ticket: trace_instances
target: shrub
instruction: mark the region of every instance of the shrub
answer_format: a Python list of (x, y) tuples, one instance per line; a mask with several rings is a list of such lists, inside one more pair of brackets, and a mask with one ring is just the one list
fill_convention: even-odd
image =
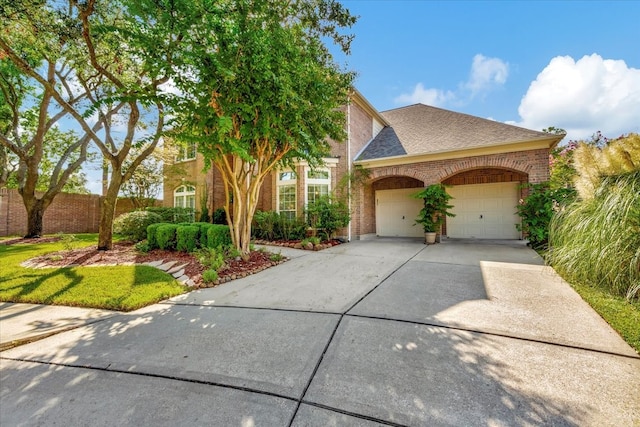
[(195, 251), (195, 255), (199, 262), (204, 266), (216, 271), (223, 267), (225, 259), (223, 251), (219, 248), (217, 249), (205, 247), (199, 249)]
[(114, 232), (121, 235), (124, 239), (136, 242), (144, 240), (147, 236), (147, 227), (152, 224), (162, 222), (162, 217), (155, 213), (147, 211), (133, 211), (119, 216), (114, 220), (113, 227)]
[(187, 226), (178, 226), (176, 230), (176, 248), (178, 251), (189, 252), (193, 252), (196, 248), (199, 242), (200, 227), (196, 225), (189, 225)]
[(148, 212), (152, 212), (157, 214), (161, 216), (162, 220), (157, 222), (172, 223), (182, 223), (186, 222), (190, 223), (194, 221), (195, 213), (194, 208), (168, 207), (147, 207), (145, 210)]
[(164, 223), (156, 223), (149, 225), (147, 228), (147, 241), (149, 245), (150, 249), (155, 249), (159, 247), (157, 241), (157, 229), (161, 226), (166, 224)]
[(640, 171), (621, 175), (605, 177), (595, 191), (593, 197), (576, 201), (559, 212), (551, 221), (550, 238), (550, 249), (547, 255), (547, 259), (555, 269), (569, 281), (597, 285), (608, 289), (611, 293), (623, 296), (630, 300), (640, 297), (640, 196)]
[(136, 250), (137, 251), (141, 253), (146, 253), (150, 252), (151, 248), (148, 241), (146, 240), (134, 244), (136, 245), (134, 246)]
[(71, 234), (65, 234), (61, 232), (58, 235), (64, 249), (65, 250), (69, 252), (73, 251), (76, 247), (78, 242), (78, 238), (75, 235)]
[(229, 227), (225, 225), (213, 224), (208, 228), (207, 233), (207, 246), (210, 248), (224, 248), (228, 246), (232, 243)]
[(218, 274), (216, 270), (212, 269), (208, 269), (210, 270), (203, 271), (202, 278), (205, 283), (211, 283), (215, 282), (218, 278)]
[(177, 241), (176, 240), (176, 231), (179, 225), (173, 224), (162, 224), (157, 230), (156, 237), (157, 243), (159, 248), (165, 250), (175, 250)]
[(207, 235), (208, 229), (214, 224), (202, 222), (192, 223), (191, 225), (200, 227), (199, 228), (199, 239), (198, 246), (201, 247), (206, 247), (207, 245), (208, 233)]
[(575, 197), (575, 190), (567, 188), (550, 189), (548, 183), (540, 183), (527, 186), (529, 189), (529, 195), (523, 199), (516, 208), (517, 212), (523, 222), (516, 225), (517, 229), (525, 234), (532, 248), (537, 249), (544, 249), (548, 246), (549, 230), (549, 225), (554, 213), (567, 204)]
[(278, 219), (278, 213), (274, 211), (256, 211), (254, 215), (252, 227), (252, 234), (257, 238), (271, 241), (275, 240), (275, 233), (276, 223)]
[(252, 233), (256, 238), (273, 241), (274, 240), (299, 240), (305, 237), (307, 227), (305, 222), (299, 219), (291, 219), (274, 211), (257, 211), (255, 214), (252, 229)]
[(225, 208), (218, 208), (213, 212), (212, 217), (212, 223), (215, 224), (228, 225), (227, 222), (226, 213), (224, 209)]
[(203, 207), (199, 215), (199, 219), (198, 220), (199, 222), (208, 223), (210, 218), (208, 209), (205, 205), (205, 207)]
[(272, 253), (269, 257), (270, 261), (274, 262), (278, 262), (284, 259), (284, 256), (280, 253)]
[(322, 239), (330, 239), (337, 230), (348, 225), (350, 217), (348, 208), (346, 204), (328, 196), (318, 198), (313, 202), (309, 203), (306, 209), (307, 220), (310, 227), (317, 229)]

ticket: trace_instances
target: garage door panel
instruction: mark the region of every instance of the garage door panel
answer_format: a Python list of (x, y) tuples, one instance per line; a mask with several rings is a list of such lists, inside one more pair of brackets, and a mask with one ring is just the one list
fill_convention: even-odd
[(509, 239), (516, 239), (521, 236), (514, 225), (520, 221), (515, 208), (518, 198), (518, 183), (506, 183), (480, 184), (454, 186), (446, 190), (455, 198), (450, 202), (455, 207), (451, 210), (457, 217), (447, 218), (447, 233), (449, 237), (466, 238)]
[(422, 207), (422, 200), (411, 197), (421, 189), (411, 188), (409, 189), (384, 190), (376, 191), (375, 195), (376, 201), (376, 232), (378, 236), (401, 237), (422, 237), (424, 234), (421, 225), (414, 225), (419, 212)]

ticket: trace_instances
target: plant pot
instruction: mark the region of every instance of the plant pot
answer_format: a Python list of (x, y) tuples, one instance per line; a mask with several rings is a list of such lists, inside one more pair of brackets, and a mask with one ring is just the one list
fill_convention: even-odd
[(425, 232), (425, 244), (435, 244), (436, 240), (436, 232)]

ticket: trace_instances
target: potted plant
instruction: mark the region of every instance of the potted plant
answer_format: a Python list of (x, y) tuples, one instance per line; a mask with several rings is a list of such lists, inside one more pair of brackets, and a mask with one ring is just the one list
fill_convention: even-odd
[(416, 198), (423, 199), (424, 205), (415, 221), (418, 224), (422, 225), (425, 235), (425, 244), (433, 244), (436, 240), (436, 236), (445, 220), (446, 216), (452, 217), (456, 215), (447, 211), (453, 207), (448, 202), (453, 198), (447, 193), (443, 184), (431, 184), (413, 196)]

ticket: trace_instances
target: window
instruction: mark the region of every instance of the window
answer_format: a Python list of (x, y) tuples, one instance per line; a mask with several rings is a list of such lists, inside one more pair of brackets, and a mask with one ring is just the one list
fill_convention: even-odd
[(188, 185), (184, 185), (177, 188), (174, 192), (174, 207), (189, 208), (195, 209), (195, 187)]
[(195, 143), (191, 143), (190, 145), (178, 147), (180, 148), (176, 157), (176, 162), (186, 161), (188, 160), (192, 160), (196, 158), (196, 152), (197, 152)]
[(330, 175), (329, 170), (307, 170), (306, 191), (306, 203), (309, 204), (314, 202), (321, 197), (329, 195), (330, 181)]
[(295, 218), (297, 213), (296, 186), (297, 182), (295, 173), (292, 171), (283, 171), (278, 173), (277, 188), (277, 207), (279, 213), (291, 219)]

